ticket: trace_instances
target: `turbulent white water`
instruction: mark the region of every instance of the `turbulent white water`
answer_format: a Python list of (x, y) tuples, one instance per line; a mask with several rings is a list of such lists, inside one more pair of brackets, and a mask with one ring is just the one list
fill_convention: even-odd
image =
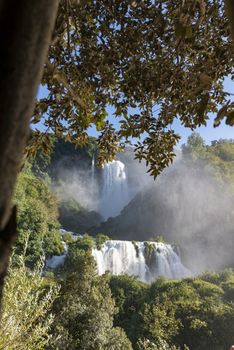
[[(149, 283), (153, 281), (160, 276), (171, 279), (178, 279), (191, 276), (192, 274), (182, 263), (180, 258), (174, 247), (168, 244), (152, 242), (137, 242), (114, 240), (108, 240), (103, 244), (101, 249), (93, 248), (92, 250), (92, 254), (96, 262), (97, 272), (100, 276), (107, 271), (114, 275), (126, 274), (138, 277), (141, 281)], [(63, 255), (50, 257), (46, 262), (45, 268), (56, 268), (63, 264), (68, 251), (68, 247), (66, 243), (64, 243), (64, 251)], [(74, 242), (78, 239), (82, 239), (82, 236), (72, 235)], [(150, 250), (146, 248), (149, 244), (151, 248)], [(61, 230), (62, 235), (67, 231)]]
[(178, 279), (191, 276), (191, 272), (183, 265), (179, 256), (171, 245), (162, 243), (150, 242), (153, 246), (153, 252), (149, 261), (147, 261), (145, 243), (143, 242), (136, 242), (135, 245), (129, 241), (107, 240), (100, 251), (96, 247), (91, 251), (96, 261), (97, 267), (97, 271), (99, 275), (104, 274), (107, 270), (112, 274), (117, 275), (127, 273), (125, 274), (136, 276), (142, 281), (149, 283), (159, 276)]
[(92, 158), (91, 169), (91, 187), (92, 195), (95, 195), (96, 182), (95, 179), (95, 159), (94, 154)]
[(94, 182), (95, 172), (95, 159), (94, 154), (92, 158), (91, 169), (91, 181)]
[(115, 216), (119, 214), (121, 210), (126, 204), (129, 200), (129, 196), (127, 176), (125, 166), (122, 162), (118, 160), (113, 161), (105, 164), (103, 171), (103, 181), (102, 191), (100, 212), (105, 219), (111, 216)]

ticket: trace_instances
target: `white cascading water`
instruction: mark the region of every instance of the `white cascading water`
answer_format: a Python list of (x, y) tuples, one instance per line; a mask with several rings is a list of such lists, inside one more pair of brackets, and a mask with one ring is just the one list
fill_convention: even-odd
[(95, 190), (95, 159), (94, 154), (92, 158), (91, 169), (91, 187), (93, 193)]
[(124, 163), (118, 160), (113, 161), (105, 164), (103, 171), (103, 186), (101, 199), (101, 203), (99, 211), (105, 219), (112, 216), (113, 217), (119, 214), (122, 208), (127, 204), (129, 200), (129, 196), (127, 176)]
[(103, 274), (107, 271), (114, 275), (125, 274), (132, 275), (138, 277), (141, 281), (149, 283), (155, 280), (157, 277), (162, 276), (168, 278), (173, 278), (178, 279), (191, 276), (191, 272), (183, 265), (180, 258), (171, 245), (162, 243), (150, 242), (146, 244), (153, 244), (153, 252), (149, 267), (147, 264), (147, 260), (145, 252), (145, 242), (137, 242), (133, 243), (129, 241), (107, 240), (100, 251), (96, 248), (92, 249), (92, 254), (95, 259), (97, 266), (97, 271), (99, 275)]

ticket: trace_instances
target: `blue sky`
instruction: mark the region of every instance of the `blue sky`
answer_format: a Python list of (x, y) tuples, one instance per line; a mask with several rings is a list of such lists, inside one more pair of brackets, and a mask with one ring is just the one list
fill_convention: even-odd
[[(224, 121), (223, 121), (219, 127), (215, 128), (213, 127), (213, 123), (214, 115), (210, 115), (210, 120), (207, 121), (207, 126), (203, 126), (196, 129), (208, 145), (213, 140), (223, 138), (230, 139), (230, 138), (234, 139), (234, 127), (227, 126)], [(187, 138), (191, 133), (191, 130), (183, 127), (178, 120), (174, 122), (173, 127), (176, 132), (181, 135), (181, 139), (178, 145), (179, 146), (186, 142)], [(110, 122), (118, 129), (118, 119), (113, 116), (114, 110), (112, 107), (108, 107), (107, 110), (109, 117)], [(234, 94), (234, 83), (231, 79), (227, 78), (225, 81), (225, 90), (229, 92)], [(38, 97), (41, 98), (46, 96), (48, 92), (46, 88), (41, 87), (39, 90)], [(89, 135), (95, 137), (98, 135), (95, 127), (88, 129)], [(36, 126), (40, 129), (40, 126)]]
[[(228, 139), (234, 139), (234, 127), (231, 127), (225, 124), (224, 120), (219, 127), (215, 128), (213, 126), (213, 121), (215, 116), (211, 114), (210, 116), (210, 120), (208, 120), (207, 125), (196, 129), (196, 132), (198, 132), (206, 142), (208, 145), (212, 140), (221, 139), (219, 138)], [(181, 136), (182, 137), (180, 143), (181, 144), (185, 143), (187, 139), (187, 137), (191, 134), (191, 130), (187, 129), (182, 126), (177, 122), (176, 124), (175, 122), (174, 128)], [(226, 78), (224, 83), (225, 89), (225, 91), (229, 92), (234, 94), (234, 83), (230, 78)]]

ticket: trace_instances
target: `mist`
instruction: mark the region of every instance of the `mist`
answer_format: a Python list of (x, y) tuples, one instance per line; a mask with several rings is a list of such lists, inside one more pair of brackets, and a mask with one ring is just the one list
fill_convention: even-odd
[[(218, 270), (228, 266), (233, 266), (234, 259), (233, 258), (234, 245), (233, 240), (234, 200), (230, 190), (230, 185), (222, 183), (216, 179), (212, 168), (204, 168), (204, 164), (193, 166), (193, 162), (186, 162), (180, 161), (175, 166), (173, 172), (163, 175), (155, 186), (153, 202), (155, 206), (162, 206), (167, 214), (164, 218), (163, 214), (151, 223), (155, 225), (156, 232), (159, 225), (162, 230), (161, 234), (165, 236), (169, 241), (174, 243), (181, 247), (181, 253), (183, 262), (196, 274), (209, 270)], [(154, 214), (157, 215), (157, 209)]]
[(84, 209), (92, 211), (92, 210), (97, 211), (99, 207), (99, 186), (97, 178), (92, 177), (91, 171), (75, 169), (65, 170), (61, 168), (57, 170), (59, 174), (58, 176), (61, 180), (54, 185), (54, 189), (58, 196), (60, 201), (65, 201), (73, 200), (79, 203)]

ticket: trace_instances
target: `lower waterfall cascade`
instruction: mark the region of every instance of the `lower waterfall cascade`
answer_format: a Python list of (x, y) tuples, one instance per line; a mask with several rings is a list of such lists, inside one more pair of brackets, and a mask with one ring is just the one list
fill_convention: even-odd
[[(157, 242), (152, 242), (148, 241), (142, 242), (114, 240), (107, 240), (98, 249), (95, 244), (92, 250), (92, 255), (96, 263), (97, 274), (101, 275), (108, 271), (114, 275), (118, 275), (125, 274), (136, 277), (143, 282), (150, 283), (159, 277), (164, 277), (170, 279), (179, 279), (193, 276), (192, 272), (183, 265), (177, 250), (173, 245)], [(64, 253), (59, 256), (53, 256), (46, 261), (45, 267), (54, 269), (64, 264), (65, 259), (70, 246), (64, 243)], [(72, 237), (74, 241), (81, 239), (82, 241), (82, 236), (73, 234)], [(61, 230), (63, 235), (66, 230)]]
[[(159, 276), (171, 279), (177, 279), (189, 277), (193, 274), (182, 264), (180, 257), (172, 246), (168, 244), (153, 242), (135, 242), (115, 240), (107, 240), (103, 245), (101, 249), (93, 248), (92, 253), (97, 265), (97, 273), (101, 275), (108, 271), (114, 275), (126, 274), (138, 277), (141, 281), (149, 283), (153, 281)], [(149, 251), (151, 252), (147, 257), (147, 247), (151, 246)]]

